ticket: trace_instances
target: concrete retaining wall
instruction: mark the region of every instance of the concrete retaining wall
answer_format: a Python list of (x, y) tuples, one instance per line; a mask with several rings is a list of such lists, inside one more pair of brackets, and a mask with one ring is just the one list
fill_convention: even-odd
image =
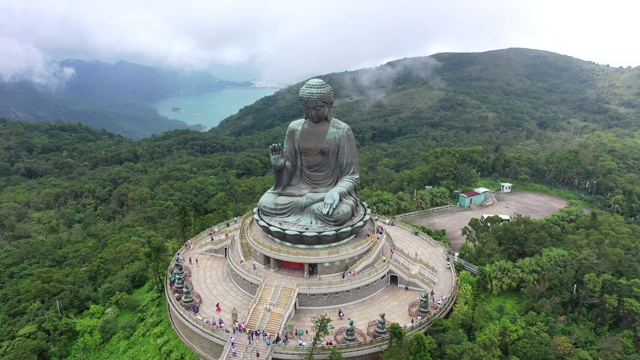
[(165, 294), (170, 322), (174, 330), (185, 344), (200, 357), (204, 359), (219, 359), (223, 353), (225, 345), (229, 339), (229, 335), (224, 333), (205, 328), (201, 322), (194, 318), (176, 302), (172, 295), (168, 282), (166, 280), (165, 285)]
[[(298, 298), (298, 307), (303, 308), (307, 307), (312, 308), (316, 308), (336, 306), (352, 303), (368, 297), (376, 293), (381, 290), (389, 284), (389, 278), (388, 274), (382, 274), (384, 275), (374, 279), (369, 283), (352, 289), (336, 292), (319, 293), (315, 294), (299, 293)], [(304, 290), (300, 288), (299, 292), (303, 292)]]
[(247, 293), (251, 295), (255, 296), (257, 290), (260, 284), (259, 283), (255, 283), (244, 277), (240, 274), (237, 273), (231, 268), (230, 275), (235, 284)]

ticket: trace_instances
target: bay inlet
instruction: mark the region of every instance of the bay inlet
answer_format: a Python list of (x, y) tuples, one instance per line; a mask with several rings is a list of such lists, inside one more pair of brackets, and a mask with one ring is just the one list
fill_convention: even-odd
[(190, 94), (180, 95), (164, 99), (151, 105), (158, 110), (159, 114), (170, 119), (175, 119), (183, 121), (190, 125), (202, 125), (207, 130), (218, 125), (224, 119), (236, 113), (244, 107), (252, 104), (256, 101), (263, 97), (271, 95), (277, 91), (278, 88), (254, 87), (252, 88), (228, 88), (206, 93)]

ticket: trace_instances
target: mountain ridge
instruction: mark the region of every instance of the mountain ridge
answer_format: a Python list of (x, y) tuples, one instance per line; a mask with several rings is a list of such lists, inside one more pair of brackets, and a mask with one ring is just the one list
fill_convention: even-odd
[[(372, 138), (409, 135), (413, 129), (423, 127), (457, 129), (467, 132), (485, 124), (499, 134), (501, 128), (537, 130), (562, 126), (562, 119), (573, 119), (586, 125), (605, 128), (614, 127), (634, 129), (640, 126), (640, 67), (631, 69), (612, 68), (542, 50), (514, 48), (480, 53), (442, 53), (429, 56), (395, 60), (374, 68), (318, 76), (333, 86), (336, 99), (334, 110), (337, 117), (347, 121), (355, 128), (361, 127), (364, 132), (373, 132)], [(293, 109), (297, 108), (297, 91), (302, 82), (257, 101), (256, 108), (248, 107), (221, 122), (215, 131), (234, 136), (245, 135), (283, 125), (301, 113)], [(371, 127), (365, 116), (385, 117), (386, 126)], [(541, 106), (553, 110), (544, 115), (539, 112)], [(267, 115), (259, 116), (255, 112), (257, 107)], [(614, 85), (622, 80), (626, 86)], [(513, 107), (521, 107), (512, 114)], [(531, 139), (533, 133), (525, 136)]]

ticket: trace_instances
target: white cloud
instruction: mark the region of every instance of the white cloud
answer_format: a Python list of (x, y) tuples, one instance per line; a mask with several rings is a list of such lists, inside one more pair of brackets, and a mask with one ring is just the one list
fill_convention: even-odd
[(27, 80), (50, 89), (54, 89), (64, 83), (75, 75), (75, 71), (69, 67), (61, 68), (38, 49), (30, 44), (25, 44), (9, 38), (0, 37), (0, 49), (2, 49), (2, 62), (0, 68), (0, 80), (7, 82), (22, 80)]
[[(153, 2), (137, 0), (100, 2), (81, 0), (4, 0), (0, 7), (0, 52), (11, 56), (0, 56), (0, 73), (4, 79), (31, 74), (43, 77), (51, 58), (71, 55), (88, 60), (116, 61), (122, 59), (145, 64), (197, 69), (232, 67), (252, 69), (264, 80), (295, 82), (315, 75), (374, 66), (399, 58), (429, 55), (441, 51), (472, 52), (512, 47), (531, 47), (614, 65), (640, 65), (640, 54), (631, 50), (634, 44), (636, 4), (615, 0), (602, 4), (568, 1), (455, 0), (422, 2), (410, 0), (382, 1), (345, 1), (329, 0), (322, 2), (278, 1), (187, 1), (161, 0)], [(225, 74), (215, 73), (219, 77), (225, 78)]]

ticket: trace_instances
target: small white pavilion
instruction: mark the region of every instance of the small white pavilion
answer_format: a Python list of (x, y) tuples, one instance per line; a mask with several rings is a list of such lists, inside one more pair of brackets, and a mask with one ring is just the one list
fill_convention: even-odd
[(501, 183), (501, 192), (503, 192), (508, 193), (506, 192), (511, 192), (512, 186), (512, 184), (510, 183)]

